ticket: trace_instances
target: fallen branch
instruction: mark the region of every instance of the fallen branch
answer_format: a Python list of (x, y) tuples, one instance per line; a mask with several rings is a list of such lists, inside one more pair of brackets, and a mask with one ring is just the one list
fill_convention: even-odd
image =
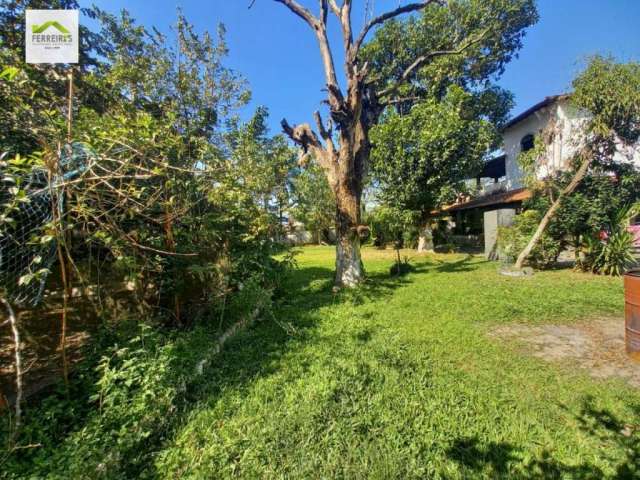
[(249, 316), (231, 325), (217, 340), (215, 344), (206, 357), (199, 361), (196, 365), (196, 374), (201, 376), (204, 372), (204, 369), (208, 366), (212, 358), (219, 353), (226, 342), (240, 331), (243, 330), (253, 324), (260, 314), (260, 308), (256, 307)]

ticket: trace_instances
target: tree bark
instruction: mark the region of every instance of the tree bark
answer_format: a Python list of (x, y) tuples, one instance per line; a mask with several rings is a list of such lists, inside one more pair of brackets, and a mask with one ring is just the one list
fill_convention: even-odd
[(0, 326), (4, 326), (7, 322), (10, 325), (13, 335), (15, 354), (15, 368), (16, 374), (15, 378), (16, 386), (15, 411), (14, 428), (14, 437), (18, 435), (21, 425), (22, 414), (23, 382), (23, 375), (21, 349), (21, 343), (20, 336), (17, 324), (16, 316), (9, 302), (5, 298), (0, 298), (0, 302), (5, 308), (9, 317), (7, 321), (3, 322)]
[(560, 193), (557, 198), (552, 204), (544, 216), (534, 234), (527, 245), (519, 255), (515, 264), (515, 269), (522, 269), (525, 261), (539, 242), (551, 221), (559, 209), (564, 198), (572, 193), (587, 173), (591, 160), (590, 154), (583, 152), (584, 157), (582, 162), (571, 181)]
[(345, 184), (337, 186), (336, 193), (337, 212), (336, 217), (336, 271), (335, 282), (338, 287), (352, 287), (364, 281), (364, 270), (360, 250), (360, 239), (358, 229), (360, 222), (360, 195), (352, 185)]

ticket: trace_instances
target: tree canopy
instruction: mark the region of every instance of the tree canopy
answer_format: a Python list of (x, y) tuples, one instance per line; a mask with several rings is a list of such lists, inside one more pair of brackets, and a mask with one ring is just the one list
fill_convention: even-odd
[[(506, 64), (518, 54), (526, 31), (538, 18), (534, 3), (529, 1), (505, 2), (456, 1), (448, 3), (446, 9), (427, 9), (419, 16), (389, 22), (379, 29), (370, 43), (363, 48), (363, 57), (372, 64), (373, 76), (380, 88), (393, 92), (393, 99), (377, 126), (372, 129), (371, 175), (381, 201), (393, 206), (416, 211), (423, 220), (429, 212), (453, 200), (465, 189), (464, 180), (475, 176), (490, 153), (501, 145), (500, 129), (506, 120), (513, 103), (511, 93), (497, 86), (495, 82), (503, 72)], [(394, 87), (413, 68), (413, 60), (419, 52), (432, 52), (433, 59), (411, 73), (410, 78), (394, 91)], [(445, 56), (451, 38), (468, 38), (464, 49)]]

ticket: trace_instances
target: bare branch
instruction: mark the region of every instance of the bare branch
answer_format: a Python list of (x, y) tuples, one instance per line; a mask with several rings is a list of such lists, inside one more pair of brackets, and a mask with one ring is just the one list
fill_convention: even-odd
[(317, 18), (307, 9), (298, 3), (294, 0), (275, 0), (276, 2), (281, 3), (291, 10), (295, 14), (301, 18), (313, 28), (316, 28), (319, 22)]
[(418, 3), (412, 3), (399, 7), (392, 11), (390, 11), (374, 18), (365, 25), (354, 45), (353, 52), (353, 59), (357, 56), (358, 52), (362, 45), (367, 35), (372, 28), (400, 15), (417, 11), (424, 9), (432, 4), (437, 4), (442, 6), (445, 4), (444, 0), (425, 0)]
[[(335, 150), (332, 143), (327, 142), (328, 147), (325, 149), (315, 133), (308, 124), (301, 124), (293, 127), (289, 125), (285, 118), (281, 123), (283, 130), (295, 143), (301, 147), (302, 152), (298, 162), (303, 167), (312, 156), (324, 170), (330, 185), (334, 188), (337, 181), (337, 165)], [(322, 135), (327, 135), (330, 139), (329, 132), (324, 127), (320, 115), (316, 112), (315, 117), (321, 128)]]
[(413, 73), (435, 58), (443, 56), (454, 55), (459, 55), (472, 46), (482, 41), (487, 34), (489, 30), (487, 29), (474, 38), (468, 38), (461, 46), (456, 49), (433, 51), (425, 55), (418, 57), (403, 73), (400, 79), (393, 85), (377, 93), (379, 99), (397, 91), (399, 87), (409, 79)]
[(320, 8), (320, 20), (325, 27), (327, 23), (328, 5), (328, 0), (319, 0)]
[(343, 40), (345, 52), (346, 56), (350, 54), (351, 48), (353, 41), (352, 29), (351, 22), (351, 0), (344, 0), (339, 16), (341, 24), (343, 35)]
[[(22, 378), (23, 372), (22, 367), (21, 344), (19, 332), (17, 325), (16, 316), (9, 302), (5, 298), (0, 298), (0, 302), (6, 309), (13, 336), (15, 353), (16, 390), (15, 407), (15, 414), (14, 435), (17, 435), (21, 425), (21, 406), (23, 394), (23, 387)], [(3, 325), (8, 322), (3, 322)]]
[(289, 125), (286, 119), (284, 119), (280, 122), (284, 132), (292, 141), (300, 146), (306, 154), (309, 150), (318, 149), (322, 150), (322, 144), (315, 133), (308, 124), (301, 124), (293, 127)]
[(326, 129), (319, 111), (315, 111), (314, 116), (321, 138), (325, 141), (327, 150), (331, 154), (335, 153), (335, 146), (333, 142), (332, 135), (332, 129), (331, 122)]
[(147, 251), (165, 256), (188, 257), (196, 257), (200, 255), (197, 253), (185, 253), (171, 252), (155, 248), (138, 243), (133, 237), (111, 222), (104, 222), (94, 216), (92, 218), (95, 222), (106, 230), (112, 232), (116, 232), (126, 239), (132, 246), (140, 250)]
[(309, 10), (302, 6), (294, 0), (274, 0), (284, 5), (295, 14), (301, 18), (313, 29), (318, 41), (325, 72), (326, 81), (327, 85), (337, 87), (338, 83), (332, 55), (326, 30), (326, 22), (327, 0), (320, 0), (321, 10), (321, 18), (316, 18)]
[(339, 17), (340, 15), (341, 9), (336, 2), (336, 0), (329, 0), (329, 4), (331, 9), (335, 15)]

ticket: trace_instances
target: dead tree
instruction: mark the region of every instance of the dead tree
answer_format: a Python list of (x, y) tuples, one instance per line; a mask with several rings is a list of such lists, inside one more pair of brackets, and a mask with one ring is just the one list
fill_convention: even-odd
[[(309, 124), (291, 126), (286, 120), (282, 120), (283, 131), (302, 149), (301, 164), (311, 157), (323, 168), (336, 199), (336, 286), (354, 287), (364, 279), (364, 273), (360, 252), (360, 236), (366, 229), (361, 226), (361, 200), (364, 178), (371, 148), (369, 132), (387, 105), (397, 101), (397, 93), (402, 84), (409, 82), (420, 69), (438, 57), (459, 54), (482, 39), (483, 35), (455, 41), (451, 48), (428, 52), (421, 55), (403, 72), (395, 82), (376, 91), (368, 64), (359, 59), (359, 52), (368, 34), (376, 27), (403, 14), (421, 11), (430, 6), (443, 9), (446, 5), (446, 0), (426, 0), (410, 3), (376, 17), (367, 22), (358, 36), (354, 38), (351, 19), (353, 0), (318, 0), (320, 13), (316, 16), (295, 0), (274, 0), (285, 6), (310, 27), (317, 40), (324, 69), (327, 97), (326, 102), (331, 116), (326, 124), (317, 110), (314, 115), (317, 134)], [(341, 88), (338, 80), (327, 29), (328, 16), (332, 13), (338, 19), (342, 31), (344, 55), (345, 93)]]

